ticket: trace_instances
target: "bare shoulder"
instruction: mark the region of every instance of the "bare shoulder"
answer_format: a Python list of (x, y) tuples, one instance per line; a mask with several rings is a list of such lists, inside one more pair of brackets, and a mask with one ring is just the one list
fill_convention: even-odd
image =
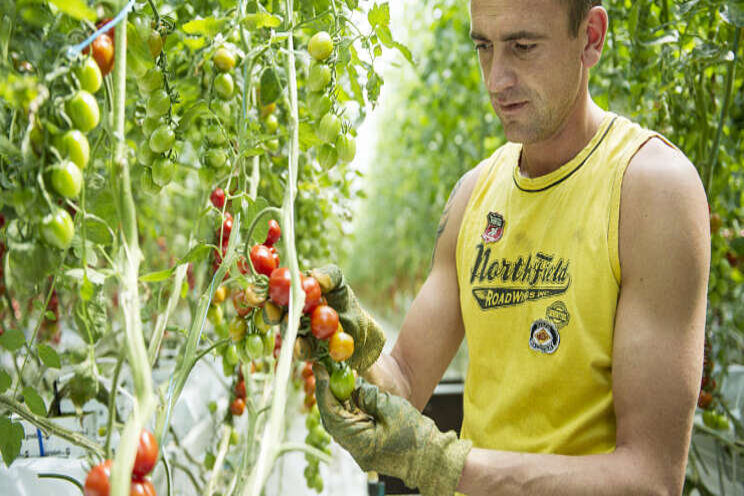
[(705, 247), (709, 245), (709, 223), (706, 194), (696, 169), (683, 153), (658, 139), (651, 139), (638, 151), (629, 164), (623, 181), (620, 210), (620, 255), (621, 265), (631, 265), (631, 257), (642, 257), (648, 254), (643, 251), (657, 251), (653, 244), (672, 257), (694, 250), (697, 259), (705, 255)]

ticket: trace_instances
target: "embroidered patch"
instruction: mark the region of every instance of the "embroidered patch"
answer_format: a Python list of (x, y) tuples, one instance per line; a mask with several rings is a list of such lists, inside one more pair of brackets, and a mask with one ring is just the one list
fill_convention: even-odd
[(570, 320), (570, 315), (565, 304), (561, 301), (557, 301), (549, 306), (546, 311), (546, 318), (555, 324), (558, 329), (560, 329), (566, 326)]
[(502, 237), (505, 225), (505, 221), (502, 215), (496, 212), (490, 212), (487, 217), (487, 225), (482, 237), (485, 243), (491, 243), (499, 241)]
[(529, 344), (530, 348), (541, 353), (550, 354), (554, 353), (560, 344), (560, 335), (554, 323), (548, 320), (543, 319), (539, 319), (532, 323)]

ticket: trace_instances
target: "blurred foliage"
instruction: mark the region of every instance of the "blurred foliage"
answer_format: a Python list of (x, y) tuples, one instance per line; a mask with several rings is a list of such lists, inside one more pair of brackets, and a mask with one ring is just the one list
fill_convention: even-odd
[[(712, 259), (706, 332), (714, 364), (712, 375), (719, 385), (712, 408), (721, 413), (729, 409), (720, 393), (730, 363), (744, 363), (744, 262), (743, 190), (744, 179), (744, 65), (740, 40), (744, 9), (741, 1), (697, 0), (681, 2), (640, 0), (605, 2), (611, 23), (602, 62), (591, 72), (590, 91), (597, 104), (662, 133), (684, 151), (697, 168), (707, 191), (713, 220)], [(376, 154), (364, 190), (367, 197), (358, 208), (352, 254), (347, 263), (349, 279), (373, 311), (398, 324), (428, 273), (437, 223), (450, 191), (461, 175), (489, 156), (504, 140), (498, 120), (490, 107), (470, 35), (468, 6), (455, 0), (428, 0), (407, 13), (408, 39), (403, 38), (417, 60), (414, 68), (404, 66), (387, 75), (391, 97), (386, 99)], [(693, 451), (689, 484), (705, 494)], [(737, 423), (736, 438), (742, 440), (741, 423)]]

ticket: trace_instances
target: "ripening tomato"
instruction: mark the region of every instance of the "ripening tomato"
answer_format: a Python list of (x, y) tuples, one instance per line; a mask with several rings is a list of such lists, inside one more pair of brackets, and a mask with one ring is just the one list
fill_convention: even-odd
[(149, 479), (137, 479), (133, 478), (131, 481), (130, 492), (130, 496), (157, 496), (156, 491), (152, 483)]
[(89, 47), (86, 47), (82, 52), (86, 54), (92, 50), (92, 55), (99, 67), (101, 73), (104, 77), (110, 73), (114, 66), (114, 44), (112, 39), (108, 34), (103, 33), (94, 40)]
[(324, 143), (331, 144), (335, 143), (341, 131), (342, 124), (340, 119), (332, 113), (327, 113), (322, 119), (319, 125), (319, 129), (317, 131), (318, 138), (320, 138)]
[(331, 81), (332, 77), (331, 69), (327, 65), (319, 64), (314, 64), (310, 70), (307, 81), (308, 88), (313, 92), (322, 92)]
[(51, 183), (56, 193), (65, 198), (73, 198), (77, 197), (81, 189), (83, 181), (83, 177), (82, 173), (76, 164), (68, 160), (65, 160), (54, 166), (51, 171)]
[(226, 72), (232, 70), (236, 64), (236, 60), (235, 56), (232, 51), (225, 47), (218, 48), (213, 57), (213, 64), (217, 67), (219, 71)]
[(711, 393), (706, 391), (700, 391), (698, 401), (698, 407), (702, 409), (708, 409), (711, 405), (713, 401), (713, 397)]
[(112, 462), (112, 460), (107, 460), (91, 468), (87, 475), (84, 486), (84, 496), (109, 496), (110, 490), (110, 477)]
[(235, 388), (235, 396), (238, 398), (245, 399), (246, 397), (246, 388), (245, 381), (241, 379), (240, 381), (236, 383)]
[(342, 134), (338, 136), (336, 143), (336, 147), (338, 154), (338, 158), (344, 162), (348, 163), (353, 161), (356, 155), (356, 142), (354, 137), (348, 134)]
[(63, 209), (57, 209), (53, 212), (48, 214), (42, 219), (40, 229), (42, 238), (50, 245), (60, 249), (65, 249), (69, 247), (73, 238), (75, 231), (73, 220), (68, 212)]
[(263, 320), (270, 325), (277, 325), (280, 323), (284, 313), (282, 309), (271, 301), (267, 301), (264, 305), (262, 311)]
[(214, 207), (221, 210), (225, 206), (226, 196), (225, 191), (221, 188), (218, 187), (213, 190), (210, 196), (210, 200)]
[(134, 477), (141, 478), (145, 476), (151, 472), (155, 466), (158, 458), (158, 443), (154, 436), (150, 431), (143, 429), (140, 435), (137, 451), (132, 472)]
[[(247, 327), (246, 322), (242, 316), (238, 312), (238, 316), (232, 319), (229, 325), (229, 333), (231, 338), (233, 342), (239, 342), (243, 340), (247, 331)], [(236, 311), (239, 309), (236, 305)]]
[(233, 79), (231, 75), (227, 73), (221, 73), (215, 78), (214, 83), (214, 89), (217, 95), (224, 100), (228, 100), (232, 98), (234, 91), (234, 83)]
[(316, 308), (311, 315), (311, 330), (313, 335), (318, 339), (327, 339), (333, 335), (337, 330), (339, 325), (339, 318), (337, 312), (331, 307), (327, 305), (323, 305)]
[(177, 168), (176, 164), (169, 159), (164, 157), (160, 157), (153, 162), (152, 167), (152, 179), (158, 186), (163, 187), (168, 185), (172, 180)]
[(322, 61), (327, 59), (333, 52), (334, 45), (330, 35), (326, 31), (321, 31), (314, 35), (310, 40), (308, 46), (308, 52), (315, 60)]
[(301, 376), (304, 380), (308, 378), (309, 377), (314, 375), (312, 367), (312, 362), (310, 361), (305, 361), (301, 372)]
[(251, 247), (250, 256), (251, 262), (257, 273), (270, 276), (273, 270), (276, 269), (275, 261), (269, 248), (262, 244), (258, 244)]
[(355, 387), (355, 378), (351, 369), (347, 364), (341, 368), (334, 371), (331, 375), (329, 384), (332, 392), (339, 401), (345, 401), (350, 397)]
[(100, 112), (99, 107), (95, 98), (92, 94), (84, 90), (80, 90), (67, 102), (66, 109), (74, 127), (83, 132), (88, 132), (95, 128), (98, 124), (100, 119)]
[(268, 247), (272, 246), (280, 239), (281, 233), (281, 229), (279, 223), (273, 219), (268, 220), (268, 232), (264, 244)]
[(354, 349), (354, 340), (352, 336), (344, 332), (339, 325), (339, 330), (332, 335), (329, 341), (329, 353), (332, 359), (337, 362), (341, 362), (347, 360), (353, 355)]
[(170, 96), (165, 89), (157, 89), (149, 96), (146, 107), (147, 117), (158, 117), (164, 115), (169, 111), (171, 104)]
[(301, 281), (302, 288), (305, 293), (305, 302), (303, 308), (303, 313), (312, 313), (321, 302), (322, 297), (320, 285), (316, 279), (311, 276), (306, 277), (302, 276)]
[[(253, 318), (253, 322), (255, 327), (260, 333), (264, 335), (268, 333), (271, 329), (270, 324), (265, 321), (263, 315), (263, 311), (259, 311), (254, 313)], [(272, 339), (272, 345), (273, 343), (273, 337)]]
[(175, 134), (172, 128), (168, 124), (163, 124), (154, 131), (149, 140), (149, 144), (152, 151), (156, 153), (163, 153), (171, 149), (175, 142)]
[(230, 409), (231, 413), (235, 416), (241, 416), (245, 409), (245, 403), (243, 399), (239, 398), (235, 398), (230, 405)]
[(272, 301), (278, 305), (285, 306), (289, 304), (289, 298), (291, 282), (291, 276), (288, 268), (277, 268), (271, 273), (269, 283), (269, 296)]
[[(95, 25), (96, 29), (100, 29), (113, 20), (109, 17), (104, 17), (97, 21)], [(115, 39), (115, 26), (109, 28), (104, 34), (110, 37), (111, 41)]]
[(157, 58), (162, 51), (164, 42), (163, 38), (157, 30), (153, 29), (151, 31), (147, 41), (150, 52), (153, 58)]
[(90, 148), (89, 143), (85, 135), (79, 130), (74, 129), (66, 132), (60, 140), (59, 151), (73, 162), (82, 170), (86, 168), (90, 155)]
[(221, 303), (226, 300), (227, 291), (225, 287), (223, 286), (219, 286), (215, 291), (213, 296), (213, 300), (212, 301), (217, 304)]
[(83, 64), (76, 69), (75, 73), (80, 83), (82, 89), (91, 93), (92, 94), (97, 92), (100, 88), (102, 84), (102, 75), (97, 63), (93, 58), (87, 57), (83, 62)]
[(315, 375), (307, 376), (304, 380), (304, 390), (307, 395), (312, 395), (315, 393), (316, 387), (316, 380), (314, 376)]

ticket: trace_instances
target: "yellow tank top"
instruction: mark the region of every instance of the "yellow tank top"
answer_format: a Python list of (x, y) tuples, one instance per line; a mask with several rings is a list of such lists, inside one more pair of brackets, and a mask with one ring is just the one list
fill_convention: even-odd
[(497, 150), (485, 165), (470, 198), (459, 232), (456, 255), (461, 307), (469, 352), (469, 363), (465, 386), (462, 437), (472, 440), (475, 447), (511, 451), (576, 455), (612, 452), (615, 447), (615, 424), (611, 377), (613, 332), (620, 277), (618, 250), (618, 219), (622, 178), (629, 160), (648, 139), (658, 135), (609, 112), (594, 137), (576, 157), (550, 174), (535, 178), (524, 178), (518, 168), (522, 145), (509, 143)]

